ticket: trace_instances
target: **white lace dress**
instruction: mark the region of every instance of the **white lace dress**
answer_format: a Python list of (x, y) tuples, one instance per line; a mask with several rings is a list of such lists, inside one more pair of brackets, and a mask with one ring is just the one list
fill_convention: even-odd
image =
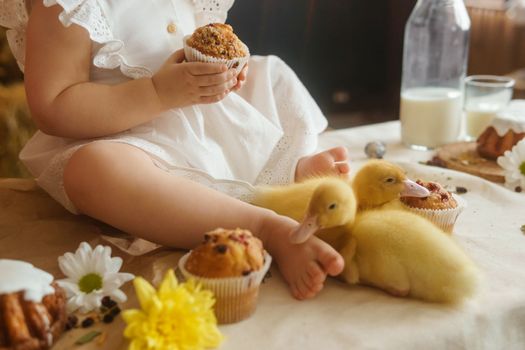
[[(253, 184), (283, 184), (292, 182), (298, 158), (313, 152), (317, 146), (317, 135), (326, 128), (326, 120), (318, 107), (291, 69), (276, 56), (251, 56), (248, 80), (239, 93), (230, 94), (218, 103), (193, 106), (170, 110), (161, 114), (151, 121), (121, 133), (98, 139), (79, 140), (56, 137), (37, 132), (21, 152), (20, 158), (36, 178), (40, 186), (72, 212), (77, 212), (63, 188), (63, 170), (69, 158), (80, 146), (102, 139), (130, 144), (145, 150), (159, 167), (178, 176), (185, 177), (240, 199), (248, 201), (253, 191)], [(184, 35), (191, 34), (196, 27), (212, 22), (224, 22), (233, 0), (43, 0), (46, 6), (59, 5), (63, 10), (58, 18), (65, 27), (75, 24), (85, 29), (93, 42), (90, 81), (106, 84), (116, 84), (132, 79), (152, 76), (171, 53), (181, 48)], [(7, 35), (12, 50), (22, 70), (24, 66), (25, 27), (27, 22), (27, 13), (24, 0), (0, 0), (0, 25), (10, 28)]]

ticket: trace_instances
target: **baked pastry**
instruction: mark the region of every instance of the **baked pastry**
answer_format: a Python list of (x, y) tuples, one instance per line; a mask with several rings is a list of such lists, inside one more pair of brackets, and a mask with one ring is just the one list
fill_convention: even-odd
[(426, 218), (448, 233), (452, 233), (455, 222), (465, 206), (465, 201), (449, 192), (439, 183), (430, 181), (426, 182), (417, 179), (416, 183), (428, 189), (430, 193), (430, 195), (426, 197), (401, 197), (400, 199), (407, 209), (416, 213)]
[(261, 241), (252, 235), (250, 231), (237, 228), (233, 230), (217, 229), (205, 234), (205, 239), (203, 243), (181, 258), (179, 262), (179, 268), (186, 279), (193, 279), (214, 293), (216, 301), (214, 309), (218, 322), (223, 324), (236, 322), (247, 318), (255, 311), (260, 285), (271, 263), (271, 256), (265, 252)]
[(187, 44), (191, 47), (206, 55), (218, 58), (228, 59), (229, 60), (247, 56), (248, 54), (246, 47), (233, 31), (232, 27), (230, 25), (219, 23), (213, 23), (202, 27), (197, 28), (191, 36), (187, 40)]
[(241, 229), (231, 230), (219, 229), (205, 234), (205, 242), (192, 251), (186, 263), (186, 269), (191, 273), (198, 276), (212, 278), (245, 276), (262, 268), (264, 264), (264, 252), (261, 241), (252, 235), (250, 231)]
[(505, 151), (509, 150), (521, 140), (525, 138), (525, 103), (519, 100), (511, 101), (510, 106), (502, 112), (497, 115), (491, 123), (477, 139), (477, 151), (481, 157), (494, 160), (503, 155)]
[(509, 129), (501, 136), (493, 126), (489, 126), (477, 139), (477, 151), (481, 157), (494, 160), (503, 155), (505, 151), (513, 149), (511, 148), (525, 137), (525, 132), (519, 133)]
[(231, 26), (219, 23), (213, 23), (196, 29), (192, 35), (185, 36), (183, 41), (184, 47), (185, 59), (189, 62), (197, 62), (220, 63), (224, 64), (230, 69), (235, 69), (238, 75), (248, 61), (250, 56), (248, 47), (235, 35)]
[(446, 190), (442, 185), (436, 182), (426, 182), (419, 180), (415, 181), (419, 185), (424, 187), (429, 190), (430, 194), (428, 197), (401, 197), (401, 201), (405, 204), (411, 207), (436, 210), (443, 209), (449, 209), (457, 207), (457, 202), (454, 198), (451, 193)]
[(66, 300), (65, 291), (54, 282), (51, 275), (34, 267), (30, 264), (25, 262), (12, 260), (0, 260), (0, 350), (40, 350), (49, 349), (62, 333), (65, 327), (66, 319)]

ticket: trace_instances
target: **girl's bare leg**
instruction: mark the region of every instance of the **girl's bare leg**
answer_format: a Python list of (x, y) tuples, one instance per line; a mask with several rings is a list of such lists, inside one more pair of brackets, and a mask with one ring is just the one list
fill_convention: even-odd
[(326, 276), (339, 274), (343, 267), (343, 260), (335, 250), (314, 236), (302, 245), (294, 245), (289, 242), (288, 235), (298, 224), (293, 220), (268, 210), (250, 205), (191, 181), (170, 174), (158, 168), (147, 154), (135, 147), (126, 144), (99, 141), (85, 146), (76, 151), (68, 163), (64, 173), (64, 183), (68, 196), (81, 212), (136, 236), (168, 246), (189, 249), (201, 242), (204, 233), (217, 227), (232, 228), (239, 227), (249, 229), (262, 240), (266, 248), (276, 261), (283, 276), (288, 283), (294, 296), (299, 299), (311, 298), (321, 290)]

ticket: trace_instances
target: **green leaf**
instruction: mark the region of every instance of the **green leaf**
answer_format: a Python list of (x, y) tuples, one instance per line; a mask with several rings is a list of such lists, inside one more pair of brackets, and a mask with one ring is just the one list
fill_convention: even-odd
[(77, 345), (82, 345), (90, 342), (97, 337), (103, 333), (99, 331), (92, 331), (88, 333), (79, 338), (75, 343)]

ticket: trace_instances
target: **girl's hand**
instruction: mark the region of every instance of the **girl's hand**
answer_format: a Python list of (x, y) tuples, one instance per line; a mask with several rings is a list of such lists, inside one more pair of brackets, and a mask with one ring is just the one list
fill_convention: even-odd
[(184, 50), (178, 50), (167, 60), (157, 73), (153, 75), (152, 80), (155, 89), (163, 108), (168, 109), (182, 107), (195, 104), (212, 103), (222, 100), (238, 83), (234, 69), (228, 70), (226, 66), (222, 64), (207, 63), (199, 62), (184, 62)]
[(238, 82), (237, 83), (233, 88), (232, 91), (237, 91), (241, 89), (245, 82), (247, 77), (248, 71), (248, 64), (247, 62), (239, 74), (237, 78)]

